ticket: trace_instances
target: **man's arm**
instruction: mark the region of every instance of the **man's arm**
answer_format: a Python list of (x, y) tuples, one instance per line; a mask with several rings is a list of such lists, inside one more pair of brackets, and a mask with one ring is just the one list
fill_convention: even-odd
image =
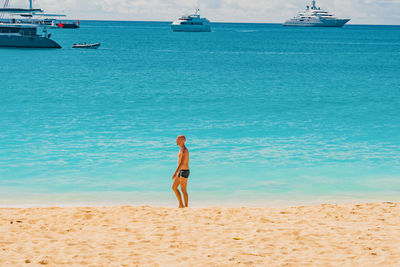
[(178, 162), (178, 166), (172, 178), (173, 179), (175, 179), (178, 173), (181, 168), (181, 167), (183, 160), (183, 156), (184, 156), (183, 154), (187, 152), (183, 149), (179, 155)]

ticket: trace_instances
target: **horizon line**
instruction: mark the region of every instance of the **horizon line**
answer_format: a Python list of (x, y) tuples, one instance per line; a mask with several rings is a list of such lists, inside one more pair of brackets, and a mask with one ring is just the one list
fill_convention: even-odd
[[(165, 21), (145, 20), (124, 20), (104, 19), (65, 19), (68, 20), (77, 21), (75, 20), (84, 21), (101, 21), (108, 22), (106, 21), (115, 22), (147, 22), (166, 23), (170, 23), (173, 21)], [(210, 23), (215, 23), (220, 24), (218, 23), (244, 24), (278, 24), (280, 25), (284, 23), (282, 22), (247, 22), (235, 21), (237, 22), (231, 21), (214, 21)], [(344, 27), (349, 25), (356, 26), (400, 26), (400, 24), (367, 24), (347, 23)], [(330, 28), (328, 27), (327, 27), (325, 28)]]

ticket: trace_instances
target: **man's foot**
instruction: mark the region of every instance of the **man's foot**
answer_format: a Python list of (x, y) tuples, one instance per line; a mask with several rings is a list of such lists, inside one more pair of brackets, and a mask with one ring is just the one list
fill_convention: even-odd
[(184, 208), (184, 206), (183, 205), (179, 205), (179, 208)]

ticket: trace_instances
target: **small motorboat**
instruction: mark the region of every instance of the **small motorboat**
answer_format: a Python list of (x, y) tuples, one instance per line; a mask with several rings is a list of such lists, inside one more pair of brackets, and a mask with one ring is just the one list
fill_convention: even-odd
[(80, 44), (75, 44), (71, 47), (74, 48), (81, 48), (96, 49), (99, 47), (100, 47), (100, 43), (96, 43), (92, 44), (82, 43), (84, 44), (78, 43)]

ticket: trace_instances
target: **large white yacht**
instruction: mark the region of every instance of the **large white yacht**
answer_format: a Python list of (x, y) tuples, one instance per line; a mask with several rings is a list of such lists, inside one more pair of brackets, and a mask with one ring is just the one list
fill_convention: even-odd
[(316, 2), (317, 1), (313, 0), (310, 7), (308, 5), (304, 11), (298, 13), (294, 18), (290, 19), (283, 23), (284, 26), (298, 26), (321, 27), (341, 27), (351, 20), (347, 18), (339, 18), (332, 14), (328, 12), (323, 10), (319, 7), (316, 6)]
[(199, 14), (199, 9), (196, 9), (196, 10), (195, 14), (189, 15), (187, 16), (183, 16), (177, 20), (174, 21), (171, 25), (171, 27), (172, 31), (177, 32), (210, 32), (211, 30), (210, 21), (205, 18), (201, 18)]

